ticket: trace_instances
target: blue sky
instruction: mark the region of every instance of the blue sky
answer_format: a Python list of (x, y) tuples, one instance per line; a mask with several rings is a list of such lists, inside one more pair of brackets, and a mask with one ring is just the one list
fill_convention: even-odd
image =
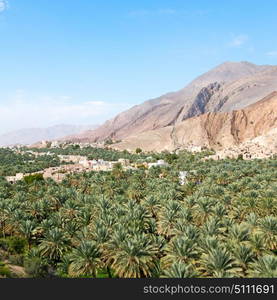
[(180, 89), (197, 76), (224, 61), (238, 61), (245, 60), (260, 64), (277, 64), (277, 0), (258, 1), (254, 0), (237, 1), (203, 0), (194, 1), (174, 0), (57, 0), (0, 0), (0, 133), (8, 130), (25, 127), (47, 126), (62, 123), (90, 124), (100, 123), (121, 111), (134, 105), (167, 92)]

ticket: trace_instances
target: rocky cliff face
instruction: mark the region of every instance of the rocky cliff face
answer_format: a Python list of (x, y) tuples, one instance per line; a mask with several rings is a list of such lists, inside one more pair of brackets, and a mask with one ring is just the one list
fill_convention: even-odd
[(249, 106), (244, 109), (236, 110), (229, 112), (209, 112), (196, 117), (190, 118), (173, 126), (169, 126), (150, 131), (144, 132), (138, 135), (134, 135), (129, 137), (122, 142), (114, 146), (117, 149), (126, 149), (133, 150), (138, 147), (148, 151), (155, 151), (183, 149), (191, 149), (194, 147), (204, 147), (213, 148), (217, 150), (225, 149), (229, 147), (236, 146), (259, 137), (261, 139), (271, 131), (277, 128), (277, 92), (273, 92), (266, 97), (256, 103)]
[(209, 84), (207, 87), (202, 88), (195, 98), (194, 102), (183, 117), (183, 120), (196, 116), (200, 115), (206, 112), (207, 110), (207, 104), (211, 101), (212, 97), (218, 93), (223, 86), (224, 85), (217, 82)]
[(196, 116), (209, 112), (229, 112), (235, 109), (237, 110), (245, 107), (259, 100), (275, 90), (277, 86), (277, 66), (259, 66), (246, 62), (227, 62), (198, 77), (183, 89), (174, 93), (170, 93), (155, 99), (147, 101), (128, 110), (111, 119), (95, 130), (87, 131), (81, 134), (65, 138), (65, 140), (73, 141), (88, 142), (102, 141), (108, 138), (117, 139), (124, 139), (133, 135), (137, 135), (148, 131), (160, 129), (168, 126), (177, 125), (187, 119)]

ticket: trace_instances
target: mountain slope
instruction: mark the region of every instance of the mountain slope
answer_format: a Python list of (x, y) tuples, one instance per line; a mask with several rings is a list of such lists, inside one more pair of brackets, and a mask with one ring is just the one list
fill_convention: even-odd
[(18, 144), (24, 144), (22, 145), (31, 144), (43, 140), (49, 140), (58, 139), (71, 134), (77, 134), (81, 132), (90, 128), (96, 128), (96, 125), (87, 126), (67, 125), (58, 125), (47, 128), (31, 128), (18, 130), (7, 133), (0, 136), (0, 146), (6, 146)]
[(277, 66), (259, 66), (246, 62), (226, 62), (197, 78), (183, 89), (177, 92), (167, 94), (155, 99), (149, 100), (126, 111), (121, 113), (95, 130), (88, 131), (78, 135), (69, 137), (65, 140), (87, 142), (91, 142), (104, 140), (108, 138), (119, 139), (123, 139), (129, 136), (179, 123), (188, 118), (208, 112), (224, 111), (227, 112), (235, 109), (239, 109), (257, 101), (276, 89), (277, 83)]
[(239, 145), (244, 142), (260, 137), (260, 139), (271, 131), (277, 128), (277, 92), (273, 92), (261, 100), (243, 109), (230, 112), (211, 112), (195, 117), (186, 120), (176, 125), (145, 132), (140, 134), (131, 136), (127, 138), (122, 142), (113, 146), (117, 149), (126, 149), (133, 150), (138, 147), (148, 151), (174, 150), (180, 148), (206, 147), (213, 148), (218, 150)]

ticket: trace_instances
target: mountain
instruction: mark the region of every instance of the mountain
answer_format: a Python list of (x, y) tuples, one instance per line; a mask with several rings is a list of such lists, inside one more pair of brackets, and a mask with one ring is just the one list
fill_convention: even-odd
[(7, 133), (0, 136), (0, 146), (7, 146), (11, 145), (20, 144), (25, 145), (34, 143), (43, 140), (52, 140), (61, 138), (65, 136), (73, 134), (77, 134), (85, 130), (98, 127), (95, 125), (88, 126), (66, 125), (58, 125), (47, 128), (31, 128), (18, 130)]
[(164, 95), (158, 98), (147, 101), (128, 110), (119, 114), (114, 118), (106, 122), (95, 130), (90, 130), (64, 139), (70, 141), (89, 142), (102, 141), (109, 138), (116, 140), (122, 140), (133, 135), (137, 135), (144, 132), (178, 124), (189, 118), (209, 112), (229, 112), (235, 109), (241, 109), (259, 100), (275, 90), (277, 86), (277, 66), (261, 65), (257, 65), (247, 62), (225, 62), (195, 79), (182, 90)]
[(244, 143), (255, 142), (269, 148), (270, 146), (273, 154), (277, 152), (276, 143), (274, 145), (274, 136), (276, 139), (277, 119), (277, 92), (273, 92), (261, 100), (242, 109), (229, 112), (211, 112), (187, 119), (177, 124), (142, 133), (128, 137), (120, 143), (113, 146), (117, 149), (126, 149), (133, 150), (139, 147), (147, 151), (155, 151), (183, 149), (191, 149), (201, 147), (213, 148), (216, 150), (223, 150), (234, 146), (238, 146)]

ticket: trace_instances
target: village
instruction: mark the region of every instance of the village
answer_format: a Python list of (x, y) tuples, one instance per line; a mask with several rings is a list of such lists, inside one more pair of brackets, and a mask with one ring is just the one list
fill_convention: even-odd
[[(163, 160), (158, 160), (157, 162), (147, 163), (149, 162), (137, 163), (132, 163), (127, 159), (122, 158), (115, 161), (106, 161), (102, 159), (94, 160), (89, 160), (86, 156), (76, 155), (58, 155), (58, 157), (63, 164), (59, 166), (47, 168), (43, 170), (37, 172), (29, 173), (18, 173), (14, 176), (7, 176), (6, 179), (9, 183), (15, 183), (18, 181), (22, 180), (27, 176), (37, 174), (42, 174), (44, 179), (50, 178), (57, 182), (61, 182), (65, 179), (67, 175), (78, 173), (82, 173), (94, 171), (96, 172), (105, 171), (112, 171), (115, 165), (118, 164), (122, 167), (123, 170), (134, 170), (140, 167), (144, 167), (146, 170), (152, 167), (163, 166), (169, 165)], [(36, 156), (49, 155), (55, 155), (50, 152), (37, 152), (29, 150), (27, 151), (18, 150), (17, 148), (16, 153), (21, 154), (28, 153)]]
[[(93, 171), (97, 172), (104, 171), (112, 171), (115, 165), (119, 164), (123, 170), (135, 170), (139, 168), (143, 168), (148, 169), (152, 167), (163, 166), (169, 166), (164, 160), (159, 160), (153, 162), (152, 156), (147, 157), (145, 161), (141, 162), (131, 163), (130, 160), (121, 158), (116, 161), (106, 161), (102, 159), (90, 159), (86, 156), (78, 155), (57, 155), (62, 165), (47, 168), (33, 173), (18, 173), (14, 176), (7, 176), (6, 179), (9, 183), (15, 183), (18, 181), (22, 180), (27, 176), (37, 174), (42, 174), (44, 179), (51, 179), (57, 182), (61, 182), (65, 179), (67, 175), (71, 175), (77, 173), (84, 173)], [(227, 157), (235, 159), (241, 156), (241, 158), (247, 160), (272, 156), (272, 151), (260, 145), (247, 142), (240, 147), (233, 147), (221, 151), (217, 151), (214, 155), (210, 155), (201, 159), (203, 161), (210, 159), (216, 160), (223, 159)], [(51, 142), (43, 141), (33, 148), (25, 149), (18, 145), (19, 146), (7, 147), (16, 153), (21, 155), (28, 154), (32, 155), (36, 157), (43, 156), (53, 156), (56, 154), (50, 150), (52, 149), (59, 148), (65, 149), (69, 146), (75, 146), (81, 149), (89, 146), (92, 147), (103, 147), (104, 145), (95, 144), (71, 143), (72, 144), (57, 142), (58, 141)], [(179, 176), (180, 184), (184, 186), (188, 173), (187, 171), (180, 171)], [(191, 146), (189, 150), (193, 153), (203, 151), (202, 147)], [(40, 149), (45, 147), (49, 149), (49, 151), (41, 152), (34, 150), (34, 148)], [(250, 148), (255, 146), (256, 151), (256, 155), (254, 155)], [(178, 149), (175, 153), (179, 153)]]
[[(41, 174), (44, 179), (51, 179), (59, 183), (63, 181), (68, 175), (79, 173), (108, 171), (112, 171), (115, 165), (117, 164), (121, 166), (123, 170), (135, 170), (139, 168), (143, 168), (148, 169), (152, 167), (163, 166), (169, 166), (164, 160), (158, 160), (154, 163), (151, 156), (147, 157), (146, 161), (131, 163), (130, 160), (121, 158), (116, 161), (106, 161), (102, 159), (90, 159), (86, 156), (78, 155), (57, 155), (61, 163), (59, 166), (51, 167), (32, 173), (18, 173), (14, 176), (6, 176), (6, 180), (10, 183), (14, 184), (18, 181), (22, 180), (27, 176), (37, 174)], [(245, 146), (240, 149), (234, 147), (223, 151), (219, 151), (215, 154), (202, 158), (203, 161), (210, 159), (218, 160), (228, 157), (237, 159), (241, 153), (242, 158), (247, 160), (255, 158), (261, 158), (261, 156), (266, 155), (267, 156), (269, 150), (265, 149), (260, 146), (259, 149), (258, 155), (250, 155), (249, 147), (254, 145), (245, 143)], [(68, 145), (67, 143), (49, 142), (41, 142), (39, 149), (48, 146), (50, 150), (43, 152), (39, 152), (33, 149), (22, 149), (20, 146), (8, 147), (16, 153), (21, 155), (28, 154), (32, 155), (36, 157), (43, 156), (53, 156), (56, 154), (50, 151), (55, 148), (61, 148), (65, 149)], [(179, 180), (181, 185), (185, 185), (188, 172), (186, 171), (179, 171)], [(81, 149), (91, 145), (91, 144), (74, 143), (73, 146), (77, 146)], [(198, 152), (203, 149), (200, 147), (195, 147), (190, 149), (191, 152)], [(97, 147), (98, 145), (92, 145)]]

